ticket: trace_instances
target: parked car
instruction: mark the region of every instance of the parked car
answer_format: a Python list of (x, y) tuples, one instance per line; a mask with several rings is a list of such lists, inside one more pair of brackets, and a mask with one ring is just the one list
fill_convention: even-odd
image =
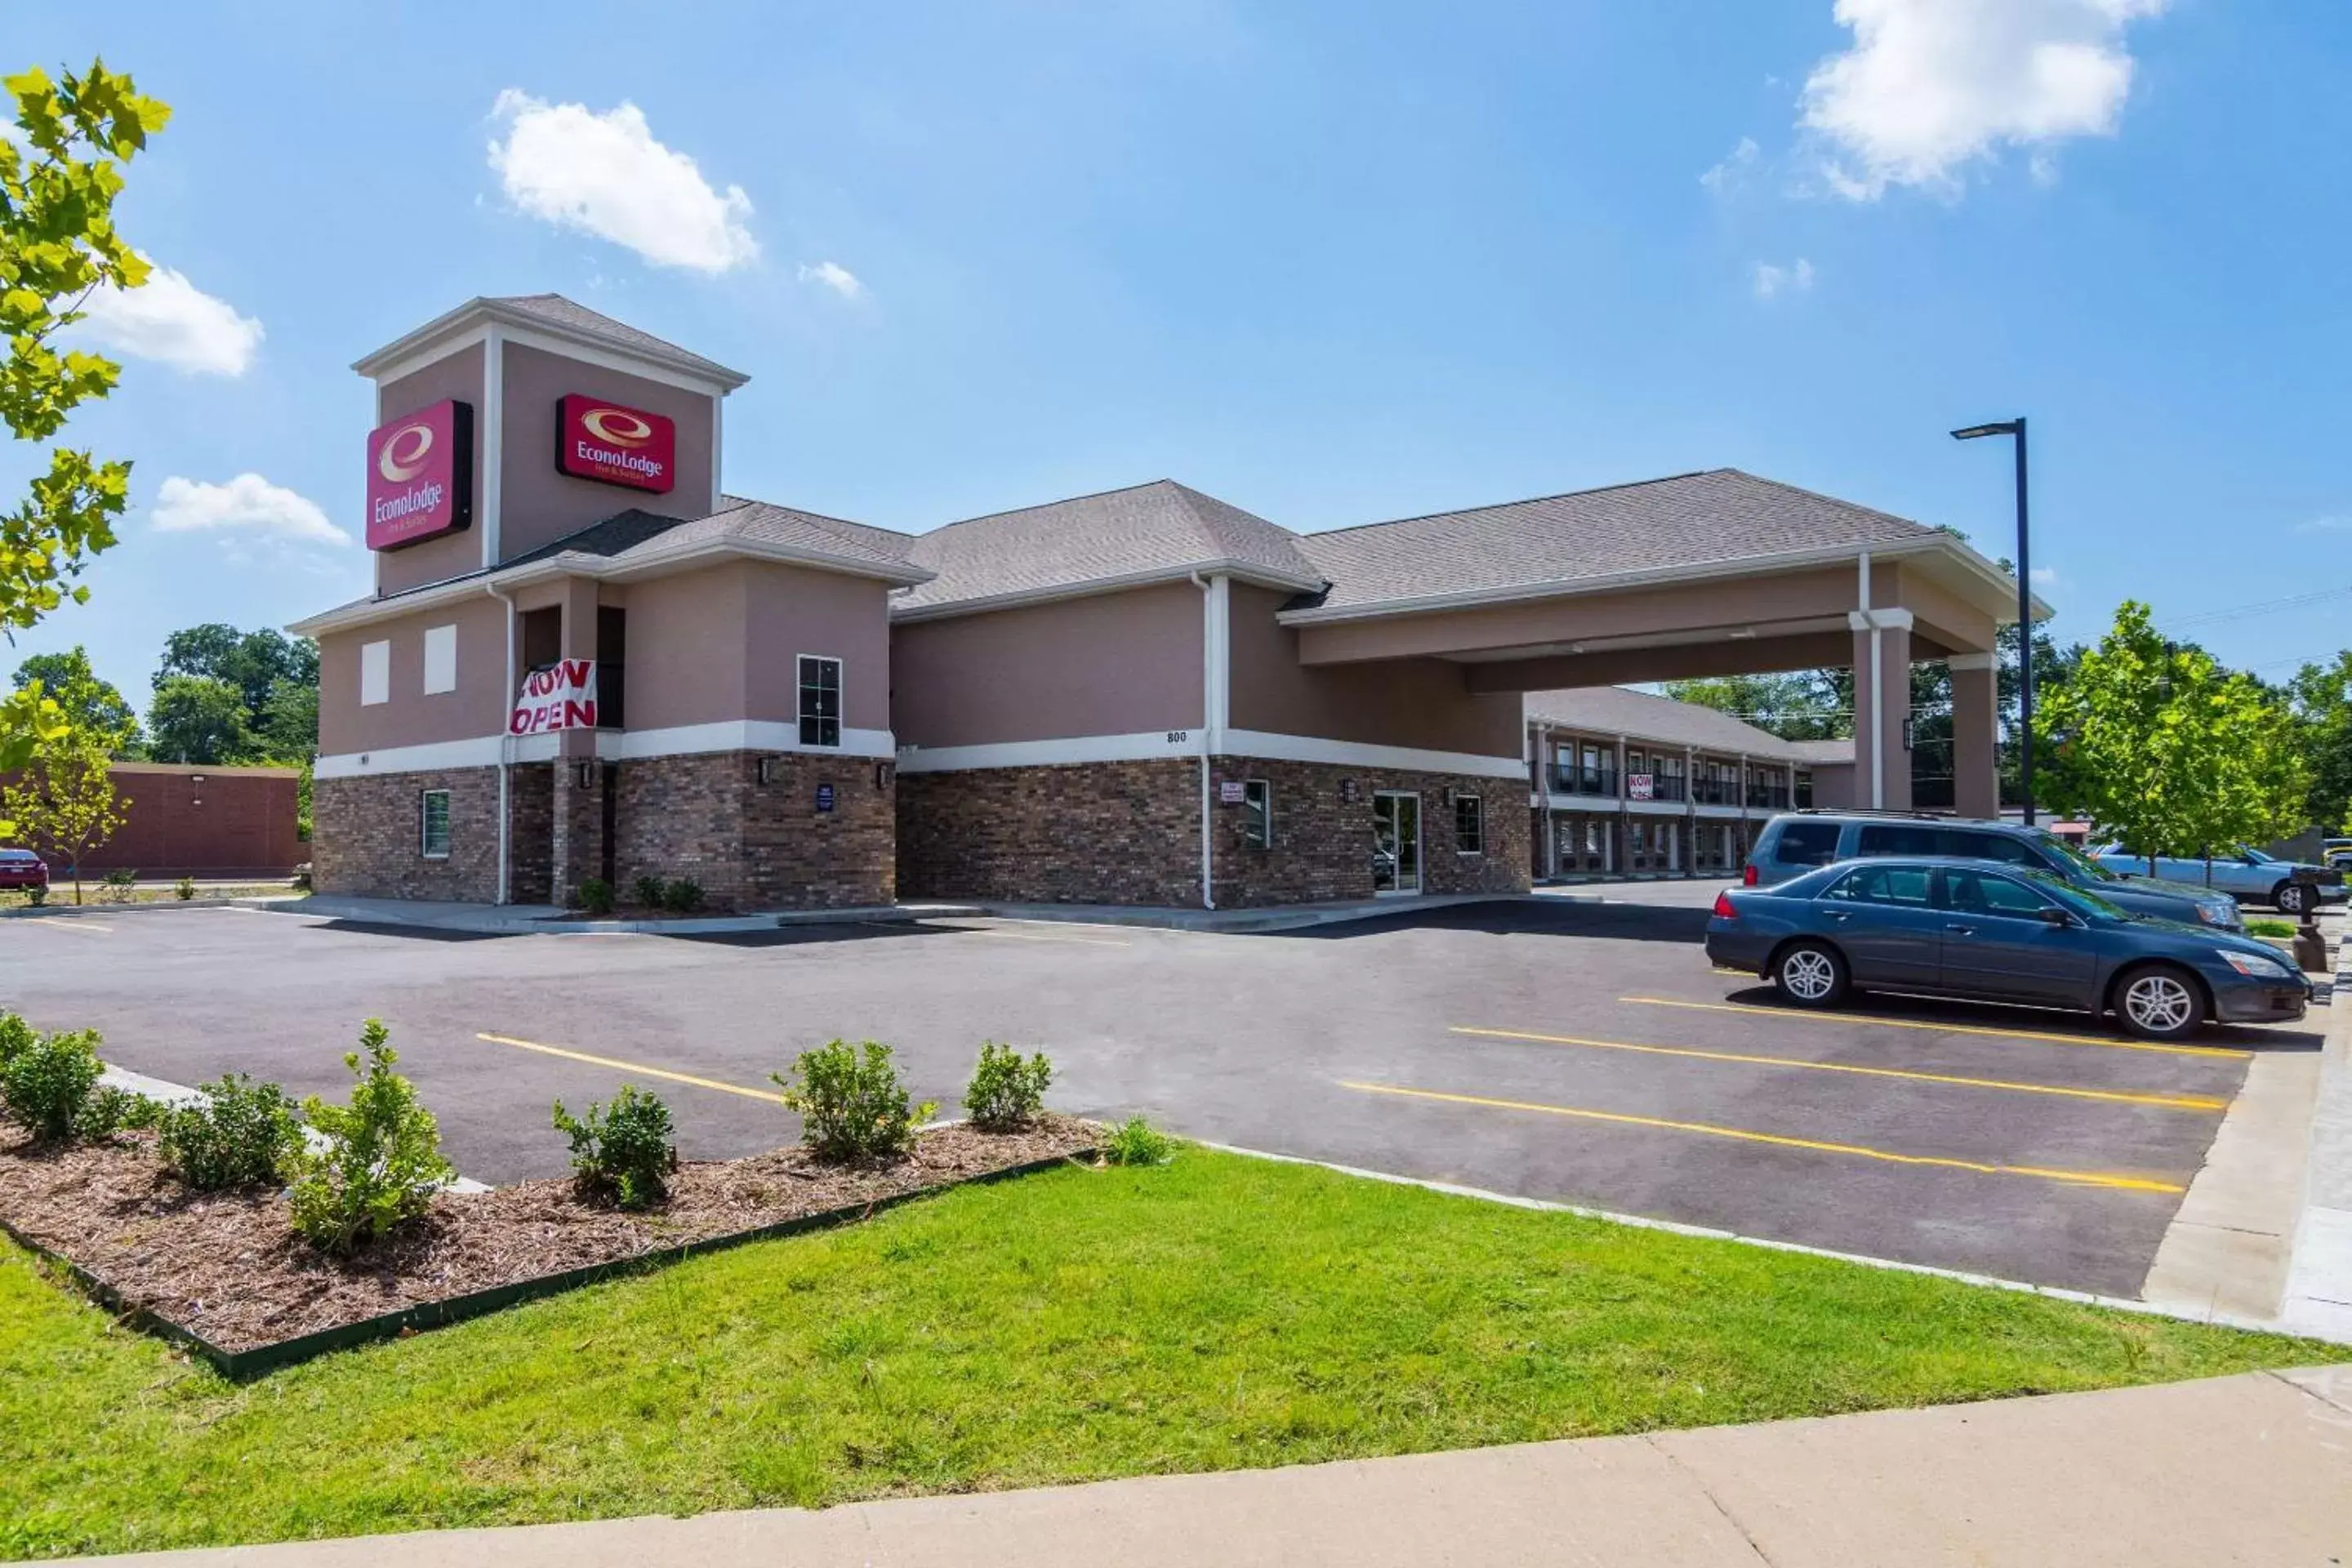
[(46, 862), (34, 851), (18, 848), (0, 848), (0, 889), (46, 889), (49, 882), (49, 872)]
[(2303, 1017), (2311, 994), (2307, 982), (2274, 950), (2252, 938), (2137, 914), (2046, 869), (1963, 859), (1892, 857), (1836, 862), (1769, 888), (1729, 889), (1718, 895), (1705, 942), (1711, 963), (1769, 978), (1788, 1000), (1809, 1008), (1834, 1006), (1858, 989), (1873, 988), (2116, 1015), (2127, 1032), (2151, 1040), (2177, 1040), (2193, 1034), (2207, 1021), (2264, 1022)]
[(2340, 871), (2352, 867), (2352, 837), (2332, 837), (2324, 839), (2322, 859), (2326, 865)]
[[(2239, 901), (2268, 902), (2282, 911), (2296, 917), (2321, 904), (2344, 901), (2348, 895), (2341, 870), (2328, 867), (2279, 860), (2249, 847), (2242, 847), (2207, 860), (2203, 858), (2154, 857), (2154, 876), (2170, 882), (2210, 886), (2229, 893)], [(2130, 853), (2118, 844), (2109, 843), (2092, 850), (2092, 859), (2122, 878), (2132, 879), (2149, 876), (2150, 858)]]
[(2126, 880), (2045, 830), (2008, 822), (1885, 813), (1805, 811), (1777, 816), (1765, 825), (1742, 874), (1746, 887), (1769, 887), (1836, 860), (1887, 856), (1979, 858), (2047, 871), (2081, 889), (2099, 894), (2130, 912), (2236, 931), (2244, 924), (2234, 899), (2206, 888), (2143, 878)]

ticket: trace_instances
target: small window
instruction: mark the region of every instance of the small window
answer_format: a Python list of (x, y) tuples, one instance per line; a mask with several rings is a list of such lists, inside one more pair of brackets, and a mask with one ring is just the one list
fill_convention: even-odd
[(454, 624), (425, 628), (424, 636), (424, 662), (423, 692), (427, 695), (453, 692), (457, 688), (457, 628)]
[(427, 858), (446, 858), (450, 852), (450, 793), (446, 790), (427, 790), (420, 793), (420, 855)]
[(1263, 780), (1249, 780), (1243, 784), (1243, 824), (1244, 841), (1251, 847), (1270, 848), (1272, 835), (1271, 795), (1270, 782)]
[(1477, 795), (1457, 795), (1454, 800), (1455, 837), (1457, 853), (1468, 855), (1483, 854), (1483, 800)]
[(1822, 896), (1825, 898), (1868, 903), (1925, 909), (1929, 905), (1931, 875), (1927, 868), (1895, 866), (1870, 867), (1849, 873)]
[(389, 702), (391, 643), (386, 639), (362, 644), (360, 650), (360, 704), (377, 705)]
[(809, 746), (838, 747), (842, 743), (841, 730), (842, 662), (836, 658), (803, 655), (798, 659), (799, 743)]
[(1783, 823), (1773, 848), (1773, 858), (1779, 864), (1812, 867), (1831, 864), (1836, 858), (1843, 826), (1834, 822), (1789, 821)]

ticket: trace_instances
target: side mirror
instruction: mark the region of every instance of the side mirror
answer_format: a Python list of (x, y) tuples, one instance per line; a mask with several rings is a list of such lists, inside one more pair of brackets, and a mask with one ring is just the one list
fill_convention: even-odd
[(2039, 910), (2039, 917), (2045, 924), (2057, 928), (2072, 928), (2077, 923), (2074, 918), (2068, 910), (2052, 905)]

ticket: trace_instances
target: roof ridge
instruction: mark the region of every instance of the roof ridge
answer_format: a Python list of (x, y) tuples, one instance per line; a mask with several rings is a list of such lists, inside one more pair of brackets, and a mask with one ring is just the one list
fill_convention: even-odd
[[(722, 510), (733, 510), (744, 506), (756, 506), (788, 512), (821, 522), (835, 523), (847, 527), (890, 534), (896, 537), (911, 540), (922, 536), (885, 526), (814, 511), (787, 503), (773, 502), (755, 498), (722, 494), (721, 500), (733, 500), (737, 505)], [(714, 510), (709, 516), (722, 515), (720, 510)]]
[(920, 537), (928, 537), (967, 523), (984, 521), (1024, 512), (1038, 511), (1076, 502), (1167, 485), (1181, 489), (1186, 488), (1165, 477), (1157, 479), (1077, 494), (1039, 503), (1003, 509), (994, 511), (950, 521), (938, 525)]
[(1486, 503), (1317, 531), (1300, 537), (1322, 538), (1334, 534), (1510, 508), (1673, 482), (1716, 474), (1742, 472), (1735, 468), (1717, 468), (1678, 473), (1491, 503)]

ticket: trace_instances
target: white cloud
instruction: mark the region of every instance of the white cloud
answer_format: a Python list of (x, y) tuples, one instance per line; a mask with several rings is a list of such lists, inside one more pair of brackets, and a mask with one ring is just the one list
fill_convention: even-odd
[(1769, 300), (1784, 292), (1802, 292), (1811, 289), (1815, 275), (1813, 267), (1808, 259), (1800, 258), (1788, 267), (1761, 262), (1755, 264), (1752, 279), (1753, 290), (1759, 299)]
[(1755, 166), (1760, 156), (1760, 147), (1752, 138), (1743, 137), (1729, 153), (1698, 177), (1700, 184), (1713, 194), (1722, 195), (1738, 184)]
[(2127, 23), (2162, 12), (2168, 0), (1835, 0), (1834, 19), (1853, 32), (1853, 47), (1819, 63), (1803, 89), (1801, 124), (1824, 139), (1832, 150), (1822, 172), (1832, 190), (1853, 200), (1874, 200), (1891, 184), (1952, 190), (1961, 167), (2009, 143), (2027, 147), (2038, 156), (2037, 179), (2055, 178), (2048, 145), (2070, 137), (2112, 134), (2131, 83), (2135, 63), (2123, 44)]
[(832, 261), (825, 261), (813, 266), (803, 263), (797, 270), (800, 281), (817, 283), (833, 290), (844, 299), (854, 300), (863, 297), (866, 291), (862, 281), (845, 268)]
[(509, 88), (495, 101), (492, 117), (505, 123), (506, 140), (490, 142), (488, 162), (501, 176), (504, 193), (520, 211), (563, 227), (577, 229), (626, 247), (654, 264), (718, 273), (753, 260), (759, 246), (745, 226), (752, 205), (740, 185), (714, 191), (692, 158), (655, 141), (643, 112), (625, 100), (602, 116), (577, 103), (551, 104)]
[(2312, 519), (2296, 526), (2297, 532), (2340, 532), (2352, 531), (2352, 515), (2341, 514), (2329, 514)]
[(350, 534), (330, 522), (320, 506), (295, 491), (270, 483), (258, 474), (246, 471), (222, 485), (172, 476), (163, 481), (151, 516), (155, 530), (169, 532), (217, 532), (226, 538), (260, 538), (298, 542), (344, 545), (352, 542)]
[(168, 267), (154, 266), (143, 286), (132, 291), (100, 286), (81, 305), (86, 318), (71, 331), (107, 350), (158, 361), (192, 373), (239, 376), (248, 368), (265, 332), (259, 321), (240, 315), (231, 305), (197, 289), (184, 275)]

